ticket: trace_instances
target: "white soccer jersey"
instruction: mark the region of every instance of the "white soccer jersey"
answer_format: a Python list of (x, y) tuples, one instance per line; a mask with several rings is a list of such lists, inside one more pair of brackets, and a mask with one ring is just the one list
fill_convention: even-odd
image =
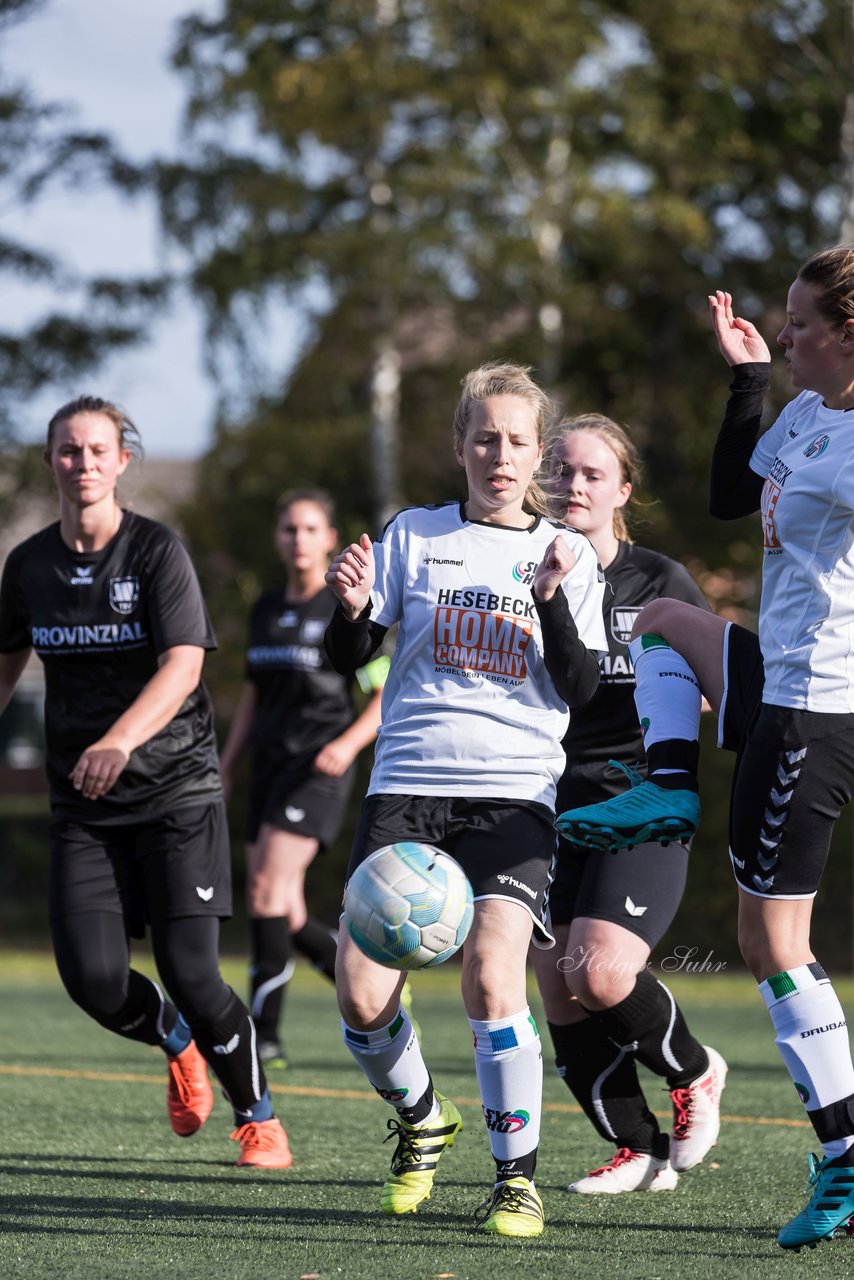
[(854, 712), (854, 412), (827, 409), (817, 393), (803, 392), (788, 404), (772, 427), (759, 439), (750, 461), (751, 468), (765, 478), (761, 507), (764, 536), (763, 585), (759, 629), (765, 672), (764, 702), (825, 713)]
[(528, 531), (466, 521), (459, 502), (405, 510), (392, 521), (374, 548), (377, 568), (371, 619), (385, 627), (400, 623), (397, 645), (383, 696), (382, 717), (369, 793), (484, 796), (533, 800), (552, 806), (556, 781), (566, 764), (561, 742), (569, 717), (544, 664), (540, 624), (530, 591), (534, 572), (557, 533), (561, 530), (578, 561), (562, 584), (581, 639), (592, 651), (607, 649), (602, 616), (603, 585), (594, 548), (584, 536), (538, 518)]

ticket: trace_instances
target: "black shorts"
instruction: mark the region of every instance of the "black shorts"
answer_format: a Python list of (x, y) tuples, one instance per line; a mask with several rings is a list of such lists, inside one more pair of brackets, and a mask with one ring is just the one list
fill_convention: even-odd
[(367, 796), (354, 839), (347, 876), (367, 857), (382, 846), (411, 839), (436, 846), (458, 860), (472, 885), (475, 900), (498, 898), (521, 903), (534, 918), (535, 946), (550, 947), (554, 941), (548, 925), (549, 894), (556, 848), (553, 811), (540, 803), (487, 798), (441, 797), (383, 794)]
[(746, 892), (762, 898), (807, 899), (815, 895), (826, 863), (835, 820), (854, 792), (854, 715), (819, 713), (762, 703), (761, 658), (757, 636), (731, 624), (727, 632), (725, 688), (719, 735), (721, 745), (738, 751), (733, 781), (730, 817), (730, 855), (736, 880)]
[(316, 839), (322, 849), (331, 845), (337, 837), (343, 822), (355, 772), (352, 766), (342, 777), (333, 777), (314, 771), (310, 764), (297, 767), (260, 767), (253, 770), (247, 836), (249, 843), (255, 843), (261, 826), (266, 823), (277, 829)]
[(683, 895), (688, 869), (688, 850), (678, 842), (665, 847), (657, 843), (645, 843), (633, 849), (607, 854), (562, 841), (558, 850), (557, 867), (549, 898), (552, 925), (567, 925), (580, 916), (616, 923), (644, 940), (653, 949), (674, 919)]
[(49, 910), (51, 919), (91, 912), (105, 912), (124, 915), (130, 936), (143, 937), (146, 924), (188, 916), (214, 916), (224, 920), (232, 915), (230, 849), (224, 804), (220, 801), (175, 810), (161, 818), (125, 825), (87, 824), (56, 817), (50, 826)]

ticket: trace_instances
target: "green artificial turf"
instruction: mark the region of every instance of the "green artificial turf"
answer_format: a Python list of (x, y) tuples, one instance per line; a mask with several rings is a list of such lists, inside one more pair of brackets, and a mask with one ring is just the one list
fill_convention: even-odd
[[(184, 1141), (171, 1134), (165, 1114), (165, 1078), (161, 1053), (112, 1036), (89, 1021), (65, 996), (47, 956), (0, 953), (0, 1114), (3, 1118), (0, 1158), (0, 1277), (172, 1277), (371, 1280), (493, 1280), (511, 1274), (545, 1280), (576, 1276), (650, 1280), (656, 1277), (853, 1276), (854, 1239), (841, 1238), (793, 1256), (776, 1247), (775, 1230), (803, 1204), (807, 1152), (816, 1145), (776, 1054), (766, 1014), (750, 980), (719, 974), (678, 975), (671, 983), (697, 1035), (720, 1050), (731, 1064), (720, 1143), (702, 1166), (682, 1176), (676, 1192), (591, 1198), (567, 1195), (566, 1184), (610, 1156), (553, 1073), (547, 1043), (544, 1122), (537, 1182), (546, 1208), (547, 1230), (538, 1240), (507, 1241), (481, 1235), (470, 1213), (490, 1191), (492, 1167), (477, 1098), (470, 1033), (458, 995), (458, 972), (452, 968), (414, 976), (415, 1012), (423, 1027), (425, 1055), (438, 1087), (459, 1102), (466, 1128), (442, 1162), (431, 1199), (417, 1214), (389, 1220), (376, 1207), (392, 1144), (382, 1146), (389, 1109), (374, 1097), (341, 1044), (333, 992), (314, 972), (299, 968), (289, 995), (286, 1037), (293, 1066), (272, 1076), (276, 1107), (288, 1130), (296, 1161), (288, 1172), (237, 1170), (230, 1109), (219, 1095), (204, 1131)], [(670, 1103), (660, 1081), (644, 1074), (652, 1109), (666, 1114)], [(228, 962), (225, 976), (240, 990), (245, 983), (241, 965)], [(850, 1003), (851, 984), (840, 984), (842, 999)]]

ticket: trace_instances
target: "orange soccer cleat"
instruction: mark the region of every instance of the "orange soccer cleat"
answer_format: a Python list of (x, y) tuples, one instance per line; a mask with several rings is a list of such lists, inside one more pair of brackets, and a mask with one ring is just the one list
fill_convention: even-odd
[(202, 1127), (213, 1109), (214, 1098), (207, 1072), (207, 1065), (192, 1039), (181, 1053), (167, 1059), (169, 1076), (167, 1092), (167, 1109), (171, 1126), (174, 1132), (181, 1137), (191, 1136)]
[(236, 1163), (240, 1166), (286, 1169), (291, 1165), (293, 1159), (289, 1146), (286, 1132), (278, 1119), (274, 1117), (265, 1121), (250, 1121), (236, 1128), (230, 1135), (231, 1139), (240, 1143), (241, 1152)]

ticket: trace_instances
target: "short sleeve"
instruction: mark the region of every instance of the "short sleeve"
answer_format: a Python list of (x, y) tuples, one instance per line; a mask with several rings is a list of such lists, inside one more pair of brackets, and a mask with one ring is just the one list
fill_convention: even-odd
[(764, 478), (768, 476), (772, 464), (786, 435), (789, 419), (790, 409), (799, 402), (797, 398), (785, 406), (782, 412), (770, 428), (761, 435), (756, 444), (749, 461), (749, 465), (752, 471)]
[(17, 652), (31, 647), (31, 629), (23, 598), (19, 588), (20, 556), (18, 549), (11, 552), (6, 561), (0, 583), (0, 652), (7, 653)]
[(171, 648), (182, 645), (194, 645), (208, 650), (216, 648), (216, 642), (193, 565), (185, 548), (174, 534), (164, 529), (164, 538), (152, 556), (148, 587), (150, 627), (154, 648), (158, 655)]
[(591, 543), (585, 537), (567, 531), (562, 533), (576, 557), (576, 564), (563, 581), (562, 586), (581, 641), (588, 649), (601, 653), (607, 652), (608, 644), (603, 622), (603, 608), (605, 584), (596, 553)]
[(374, 544), (375, 580), (371, 594), (372, 608), (371, 620), (387, 629), (400, 620), (402, 613), (403, 587), (406, 569), (405, 531), (400, 517), (396, 517), (386, 527), (380, 540)]
[(671, 561), (661, 594), (666, 597), (685, 602), (710, 611), (711, 607), (702, 592), (699, 586), (691, 575), (682, 565), (675, 561)]

